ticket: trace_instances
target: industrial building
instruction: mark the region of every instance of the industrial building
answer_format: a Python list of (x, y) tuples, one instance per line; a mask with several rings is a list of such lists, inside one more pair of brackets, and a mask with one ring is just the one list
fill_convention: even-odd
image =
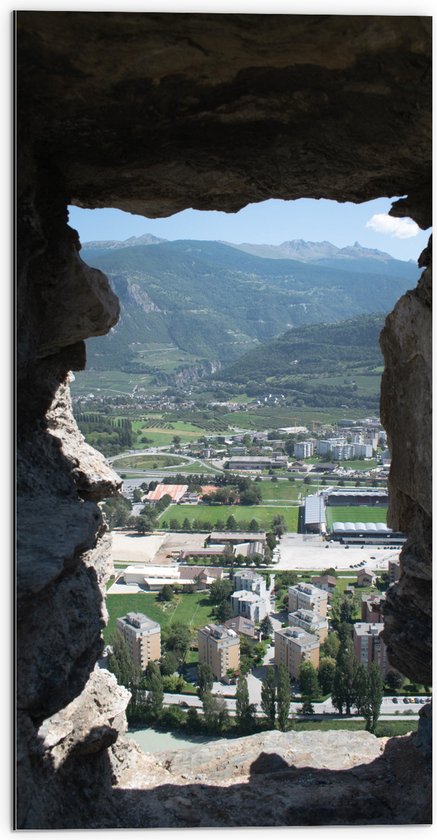
[(305, 532), (326, 533), (325, 505), (324, 497), (320, 495), (308, 495), (305, 500), (304, 521)]
[(405, 542), (406, 538), (405, 534), (394, 531), (386, 525), (382, 523), (366, 522), (334, 522), (331, 529), (331, 538), (344, 544), (359, 544), (389, 545), (395, 547), (399, 547)]

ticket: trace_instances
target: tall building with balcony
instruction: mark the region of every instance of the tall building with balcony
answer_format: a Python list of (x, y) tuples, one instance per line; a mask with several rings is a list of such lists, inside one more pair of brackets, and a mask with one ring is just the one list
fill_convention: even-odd
[(123, 617), (117, 619), (117, 628), (123, 636), (128, 646), (132, 661), (144, 671), (150, 661), (160, 660), (161, 654), (161, 628), (159, 624), (141, 613), (129, 612)]
[(240, 640), (238, 634), (233, 630), (221, 625), (207, 625), (198, 630), (198, 648), (199, 662), (209, 664), (216, 679), (223, 679), (229, 669), (238, 670), (240, 659)]
[(239, 570), (234, 573), (233, 582), (234, 590), (246, 590), (254, 593), (263, 598), (267, 596), (266, 580), (263, 576), (251, 570)]
[(353, 624), (354, 638), (354, 647), (357, 660), (367, 668), (373, 661), (377, 664), (385, 677), (390, 667), (387, 657), (387, 652), (386, 647), (380, 635), (384, 627), (384, 623), (371, 623), (361, 622)]
[(326, 617), (327, 613), (328, 597), (328, 593), (312, 584), (306, 583), (300, 583), (296, 585), (288, 588), (288, 611), (292, 613), (300, 609), (308, 610), (317, 613), (321, 616)]
[(231, 604), (234, 617), (239, 615), (256, 623), (260, 622), (270, 613), (270, 602), (268, 596), (262, 597), (253, 592), (246, 590), (238, 590), (231, 594)]
[(321, 644), (324, 642), (328, 634), (328, 620), (324, 617), (310, 610), (300, 609), (288, 615), (289, 626), (300, 627), (310, 634), (317, 636)]
[(304, 662), (310, 661), (316, 669), (319, 667), (320, 657), (320, 642), (316, 635), (310, 634), (300, 627), (295, 626), (275, 631), (275, 664), (285, 666), (290, 676), (294, 679), (298, 679), (300, 666)]

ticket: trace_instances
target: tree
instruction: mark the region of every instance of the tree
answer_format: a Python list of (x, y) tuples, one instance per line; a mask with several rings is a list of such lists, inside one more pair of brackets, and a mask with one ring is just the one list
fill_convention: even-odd
[(272, 520), (272, 530), (276, 536), (280, 537), (286, 532), (287, 528), (284, 516), (280, 515), (276, 515)]
[(190, 531), (191, 529), (191, 525), (189, 520), (186, 516), (182, 524), (182, 530), (185, 531)]
[(385, 681), (387, 685), (392, 691), (396, 691), (402, 688), (405, 680), (404, 676), (399, 672), (393, 669), (392, 669), (387, 672)]
[(281, 731), (285, 731), (287, 727), (290, 703), (290, 696), (291, 688), (289, 675), (284, 665), (280, 665), (278, 669), (277, 700), (277, 704), (278, 724)]
[(332, 691), (335, 675), (336, 663), (335, 659), (331, 657), (325, 657), (320, 660), (320, 663), (318, 673), (318, 679), (322, 695), (330, 694)]
[(136, 502), (141, 502), (142, 500), (143, 494), (140, 488), (135, 488), (133, 492), (133, 500)]
[(355, 680), (357, 665), (351, 638), (345, 640), (341, 642), (337, 657), (335, 674), (332, 695), (332, 703), (342, 715), (344, 707), (347, 715), (351, 715), (351, 708), (355, 702)]
[(171, 585), (165, 584), (161, 590), (158, 595), (158, 600), (166, 602), (173, 600), (175, 594), (173, 589)]
[(233, 587), (231, 581), (227, 580), (217, 580), (212, 583), (210, 589), (210, 601), (214, 604), (218, 604), (228, 599), (233, 591)]
[(174, 435), (172, 438), (172, 442), (174, 446), (179, 446), (181, 442), (181, 437), (178, 435)]
[(367, 701), (363, 715), (366, 719), (366, 729), (375, 735), (377, 722), (379, 718), (383, 694), (384, 679), (380, 669), (377, 663), (373, 662), (369, 665), (368, 672), (368, 690)]
[(108, 668), (115, 676), (119, 684), (125, 686), (131, 693), (131, 697), (126, 712), (127, 719), (132, 721), (136, 716), (142, 699), (143, 691), (143, 675), (141, 670), (132, 660), (127, 643), (119, 630), (116, 630), (112, 637), (111, 644), (111, 651), (108, 657)]
[(261, 707), (269, 726), (269, 728), (274, 729), (275, 725), (276, 703), (276, 681), (275, 672), (273, 667), (267, 667), (265, 677), (262, 683), (261, 692)]
[(198, 687), (197, 692), (200, 699), (202, 699), (205, 693), (211, 693), (213, 685), (213, 674), (211, 666), (207, 663), (203, 662), (197, 666), (197, 679)]
[(267, 614), (262, 620), (260, 623), (260, 630), (262, 634), (262, 636), (266, 637), (267, 636), (271, 636), (271, 635), (273, 631), (273, 626), (270, 618)]
[(186, 725), (187, 731), (192, 733), (199, 732), (201, 728), (201, 723), (197, 709), (193, 707), (190, 707), (187, 712), (186, 719)]
[(106, 518), (110, 529), (117, 527), (124, 527), (127, 523), (130, 513), (132, 509), (132, 505), (130, 501), (122, 496), (115, 496), (105, 502), (104, 507), (105, 518)]
[(146, 671), (147, 684), (149, 688), (146, 701), (146, 707), (148, 714), (152, 720), (156, 720), (162, 710), (164, 693), (163, 688), (162, 677), (158, 665), (154, 662), (149, 662)]
[(301, 694), (309, 699), (311, 699), (319, 694), (319, 687), (317, 673), (316, 669), (310, 661), (305, 661), (301, 663), (299, 670), (299, 685)]
[(230, 531), (234, 531), (237, 527), (237, 523), (235, 518), (232, 514), (227, 518), (226, 523), (226, 529)]
[(177, 671), (178, 665), (178, 660), (176, 656), (173, 651), (169, 650), (164, 654), (161, 660), (161, 674), (164, 676), (169, 676), (173, 674)]
[(180, 662), (184, 662), (191, 643), (191, 632), (188, 626), (179, 623), (170, 624), (170, 628), (163, 632), (163, 638), (167, 650), (172, 650), (175, 654)]
[(253, 518), (249, 523), (249, 528), (247, 529), (251, 532), (256, 532), (260, 530), (259, 524), (257, 520)]
[(222, 624), (224, 623), (233, 617), (233, 613), (231, 605), (228, 601), (221, 601), (215, 609), (215, 615), (218, 621)]
[(361, 663), (359, 663), (356, 668), (354, 689), (355, 691), (355, 698), (354, 702), (359, 713), (363, 715), (367, 722), (368, 706), (369, 682), (367, 668)]
[(205, 692), (202, 699), (203, 711), (205, 726), (209, 732), (222, 732), (227, 727), (228, 721), (228, 716), (226, 704), (223, 698), (214, 696), (209, 692)]
[(246, 676), (240, 676), (237, 682), (236, 696), (236, 722), (239, 729), (243, 734), (249, 734), (253, 731), (255, 723), (255, 705), (250, 703), (249, 698), (249, 694)]
[(258, 487), (253, 487), (249, 489), (240, 493), (240, 505), (256, 505), (260, 503), (261, 496), (261, 492)]

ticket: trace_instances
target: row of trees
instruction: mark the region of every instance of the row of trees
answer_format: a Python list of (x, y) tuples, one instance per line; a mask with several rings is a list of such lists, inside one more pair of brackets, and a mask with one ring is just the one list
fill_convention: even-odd
[(379, 666), (373, 662), (367, 668), (356, 660), (352, 635), (352, 625), (344, 623), (339, 625), (338, 633), (330, 633), (321, 649), (322, 655), (318, 672), (310, 662), (303, 662), (299, 671), (299, 686), (302, 699), (304, 712), (312, 712), (312, 701), (318, 696), (331, 694), (333, 706), (342, 714), (350, 715), (353, 707), (366, 719), (366, 728), (371, 732), (375, 732), (376, 724), (379, 716), (383, 694), (384, 680)]

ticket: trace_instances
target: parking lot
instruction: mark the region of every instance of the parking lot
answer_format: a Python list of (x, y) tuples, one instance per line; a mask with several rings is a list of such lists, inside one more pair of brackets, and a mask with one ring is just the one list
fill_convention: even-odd
[(281, 538), (278, 548), (279, 552), (274, 555), (280, 557), (274, 568), (280, 570), (297, 570), (314, 569), (321, 570), (331, 567), (340, 570), (361, 568), (366, 566), (375, 571), (384, 571), (388, 569), (388, 561), (399, 558), (400, 550), (392, 547), (369, 545), (362, 546), (350, 545), (345, 545), (335, 542), (326, 542), (320, 535), (305, 535), (290, 533), (285, 533)]

